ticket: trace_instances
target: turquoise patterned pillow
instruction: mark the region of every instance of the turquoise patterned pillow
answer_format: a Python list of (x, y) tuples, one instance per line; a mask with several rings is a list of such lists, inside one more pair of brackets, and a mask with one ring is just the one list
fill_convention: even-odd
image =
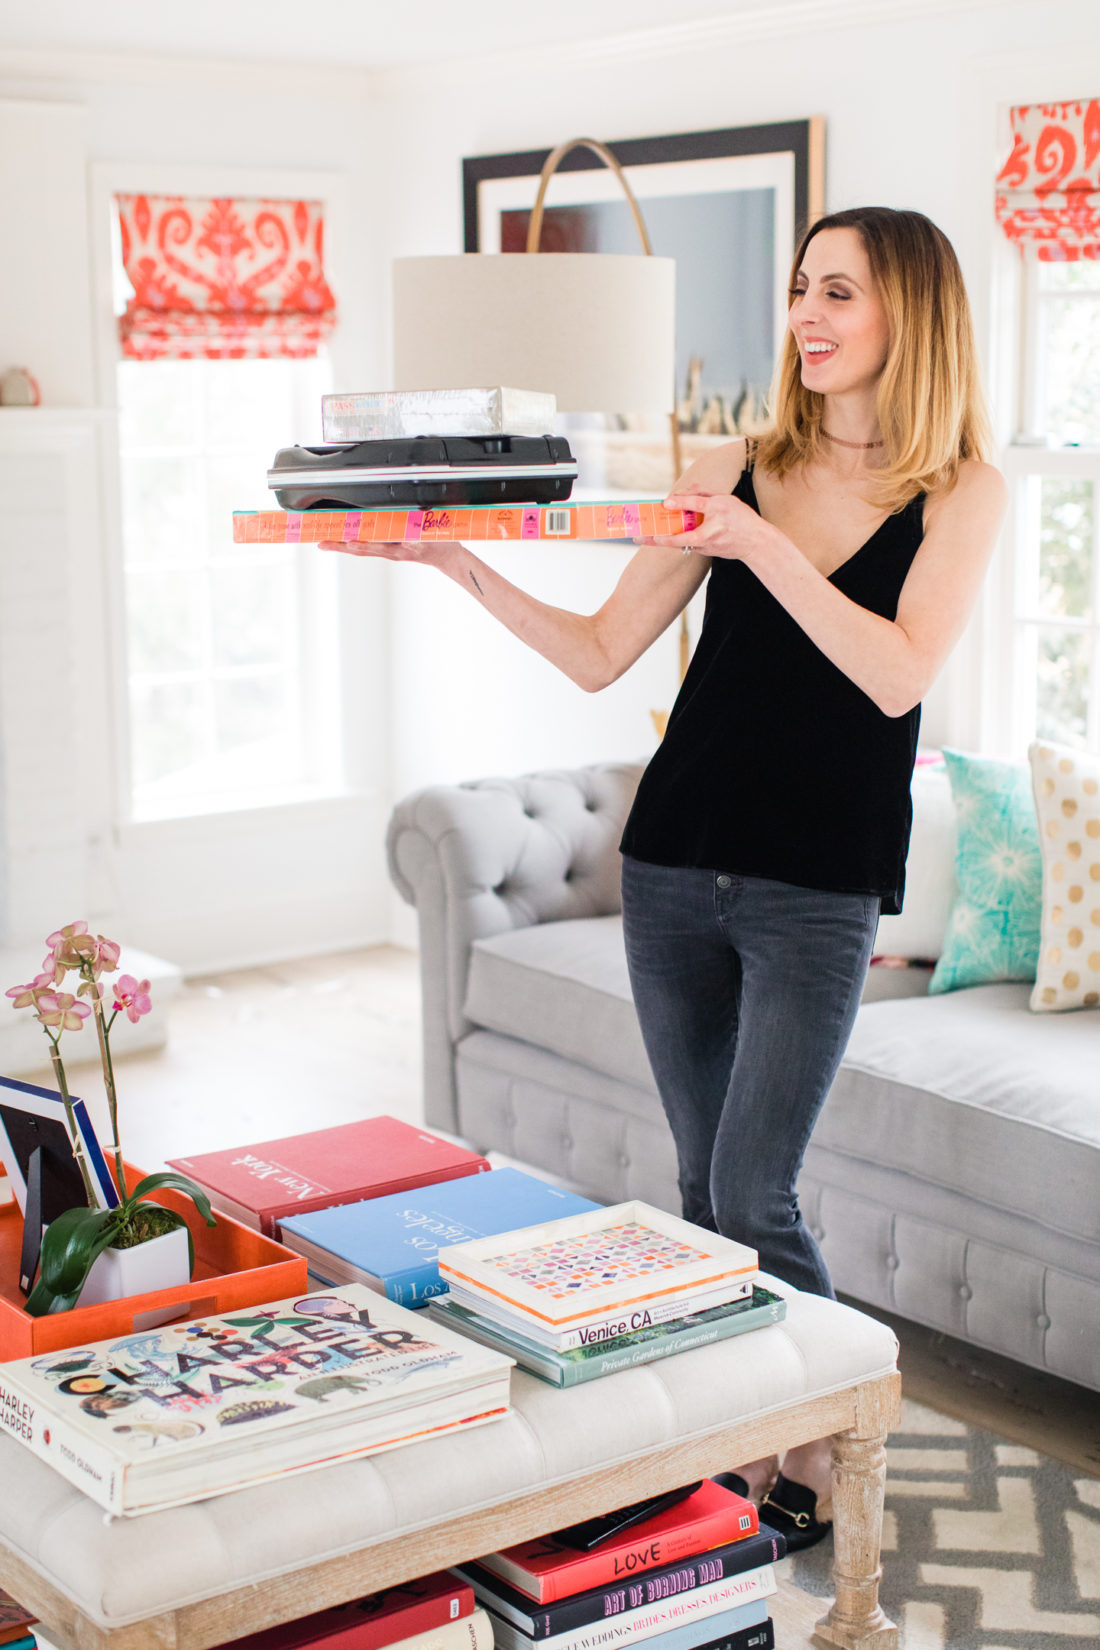
[(1035, 980), (1040, 948), (1042, 873), (1037, 822), (1028, 766), (944, 750), (957, 821), (956, 881), (959, 887), (949, 916), (942, 952), (929, 985), (930, 994), (1002, 980)]

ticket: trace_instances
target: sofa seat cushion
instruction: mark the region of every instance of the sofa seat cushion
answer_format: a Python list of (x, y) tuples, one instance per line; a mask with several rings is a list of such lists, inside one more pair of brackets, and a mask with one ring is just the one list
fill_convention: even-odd
[(478, 1026), (545, 1048), (611, 1077), (652, 1091), (654, 1087), (632, 1000), (623, 943), (621, 919), (618, 915), (538, 924), (477, 941), (472, 947), (465, 1013)]
[(931, 997), (867, 1004), (861, 1009), (841, 1068), (815, 1131), (817, 1145), (921, 1178), (1080, 1239), (1100, 1242), (1100, 1012), (1038, 1017), (1027, 1009), (1031, 985), (999, 983)]

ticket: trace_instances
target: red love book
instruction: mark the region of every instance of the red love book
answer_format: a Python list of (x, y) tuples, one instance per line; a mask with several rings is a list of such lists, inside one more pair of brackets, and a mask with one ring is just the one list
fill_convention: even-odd
[(428, 1632), (473, 1613), (474, 1597), (471, 1587), (449, 1573), (440, 1572), (234, 1640), (222, 1645), (221, 1650), (336, 1650), (379, 1650), (419, 1633)]
[(312, 1132), (169, 1161), (169, 1166), (194, 1179), (208, 1194), (213, 1207), (272, 1238), (278, 1221), (291, 1213), (304, 1213), (403, 1191), (489, 1170), (488, 1160), (455, 1144), (385, 1114)]
[(632, 1526), (588, 1553), (562, 1545), (552, 1535), (527, 1541), (481, 1558), (478, 1563), (541, 1604), (549, 1603), (713, 1548), (757, 1533), (760, 1525), (754, 1503), (707, 1479), (691, 1496), (649, 1519)]

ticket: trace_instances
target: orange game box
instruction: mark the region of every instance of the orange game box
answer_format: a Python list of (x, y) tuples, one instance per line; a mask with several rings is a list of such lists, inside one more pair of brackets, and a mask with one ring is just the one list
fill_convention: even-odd
[(650, 499), (547, 506), (531, 505), (415, 509), (282, 512), (278, 511), (233, 512), (234, 541), (238, 543), (337, 542), (383, 542), (447, 540), (513, 540), (517, 541), (626, 540), (650, 535), (673, 536), (693, 529), (703, 518), (694, 511), (666, 510), (661, 503)]
[[(187, 1196), (168, 1188), (156, 1191), (154, 1200), (182, 1212), (191, 1231), (196, 1258), (191, 1282), (175, 1287), (38, 1317), (27, 1315), (17, 1281), (24, 1220), (14, 1201), (0, 1206), (0, 1362), (53, 1351), (142, 1330), (148, 1317), (178, 1303), (180, 1320), (223, 1313), (308, 1291), (307, 1261), (282, 1245), (219, 1213), (216, 1227), (208, 1228)], [(131, 1185), (142, 1178), (144, 1171), (125, 1164)]]

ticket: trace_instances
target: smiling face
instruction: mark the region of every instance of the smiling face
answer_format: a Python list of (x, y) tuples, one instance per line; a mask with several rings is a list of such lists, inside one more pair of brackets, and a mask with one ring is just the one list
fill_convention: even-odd
[(885, 364), (889, 342), (889, 321), (859, 232), (853, 228), (835, 228), (821, 231), (810, 239), (794, 282), (787, 322), (799, 348), (802, 382), (807, 389), (828, 396), (874, 388)]

